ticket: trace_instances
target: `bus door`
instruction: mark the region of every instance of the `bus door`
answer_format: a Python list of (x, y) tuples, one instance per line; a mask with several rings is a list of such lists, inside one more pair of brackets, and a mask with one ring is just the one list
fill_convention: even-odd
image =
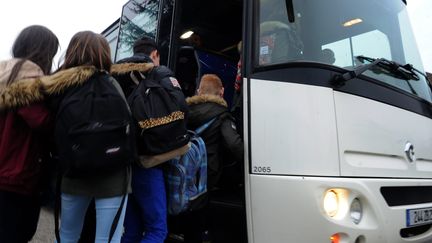
[[(243, 0), (215, 0), (211, 1), (189, 0), (132, 0), (124, 5), (120, 22), (119, 39), (116, 54), (116, 61), (132, 55), (134, 41), (144, 35), (152, 37), (156, 39), (161, 55), (161, 64), (167, 66), (174, 71), (186, 97), (194, 96), (201, 76), (208, 73), (216, 74), (222, 79), (225, 89), (225, 98), (228, 104), (232, 104), (235, 77), (237, 72), (237, 64), (240, 58), (237, 46), (241, 39), (242, 31), (242, 18)], [(228, 154), (224, 157), (221, 182), (213, 192), (210, 202), (210, 220), (209, 225), (213, 225), (212, 230), (212, 242), (231, 243), (239, 243), (246, 242), (246, 227), (244, 199), (243, 161), (234, 161)], [(170, 238), (167, 242), (177, 242)]]
[[(205, 74), (215, 74), (222, 80), (224, 87), (224, 98), (231, 107), (234, 94), (234, 83), (237, 72), (237, 64), (240, 58), (240, 54), (237, 47), (242, 35), (242, 22), (243, 0), (214, 0), (210, 1), (192, 0), (186, 1), (175, 1), (175, 11), (171, 38), (170, 65), (181, 85), (186, 98), (195, 95), (198, 87), (200, 78)], [(212, 242), (231, 243), (247, 243), (246, 234), (245, 204), (244, 200), (243, 161), (236, 161), (226, 153), (221, 153), (221, 177), (218, 184), (211, 193), (208, 226), (211, 232)]]

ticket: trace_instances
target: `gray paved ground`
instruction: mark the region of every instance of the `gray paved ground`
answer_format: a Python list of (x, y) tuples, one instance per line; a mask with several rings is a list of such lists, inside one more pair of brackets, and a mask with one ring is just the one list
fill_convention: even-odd
[(37, 232), (30, 243), (53, 243), (55, 239), (54, 232), (54, 220), (53, 211), (50, 209), (46, 208), (42, 208), (40, 215)]

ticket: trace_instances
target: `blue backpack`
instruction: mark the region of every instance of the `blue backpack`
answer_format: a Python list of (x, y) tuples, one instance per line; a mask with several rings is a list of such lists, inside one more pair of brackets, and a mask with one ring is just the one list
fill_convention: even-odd
[(166, 166), (165, 176), (167, 187), (167, 203), (168, 213), (171, 215), (176, 215), (189, 209), (191, 202), (207, 192), (207, 153), (205, 143), (199, 135), (217, 119), (214, 118), (198, 128), (194, 131), (190, 131), (192, 135), (190, 141), (191, 146), (187, 153), (171, 160), (167, 162)]

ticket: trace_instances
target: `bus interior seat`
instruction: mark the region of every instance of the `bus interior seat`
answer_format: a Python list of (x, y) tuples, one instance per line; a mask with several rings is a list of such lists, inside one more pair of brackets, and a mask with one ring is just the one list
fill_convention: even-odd
[(279, 21), (266, 21), (260, 24), (261, 36), (261, 41), (267, 44), (271, 50), (270, 55), (271, 55), (270, 59), (262, 64), (277, 63), (285, 62), (289, 60), (295, 60), (301, 58), (303, 46), (303, 44), (300, 39), (296, 30), (291, 26)]
[(175, 74), (176, 78), (178, 79), (185, 97), (190, 97), (194, 95), (198, 86), (199, 73), (199, 69), (198, 58), (194, 49), (194, 47), (190, 46), (181, 46), (178, 52), (176, 63)]

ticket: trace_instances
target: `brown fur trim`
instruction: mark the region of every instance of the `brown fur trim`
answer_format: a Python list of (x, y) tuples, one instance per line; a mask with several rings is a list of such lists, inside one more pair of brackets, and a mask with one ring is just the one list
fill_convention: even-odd
[(18, 107), (27, 105), (31, 103), (43, 100), (45, 94), (58, 94), (70, 87), (75, 85), (84, 83), (87, 80), (96, 72), (96, 68), (92, 66), (81, 66), (60, 71), (55, 74), (34, 79), (25, 79), (17, 81), (6, 87), (0, 91), (0, 109)]
[(154, 67), (155, 66), (151, 63), (124, 63), (120, 64), (116, 64), (112, 65), (111, 70), (111, 74), (124, 74), (129, 72), (134, 71), (146, 72)]
[(43, 100), (44, 96), (40, 91), (40, 79), (26, 79), (14, 83), (6, 88), (1, 92), (0, 99), (0, 109), (24, 106), (28, 105), (31, 103)]
[(227, 107), (227, 102), (222, 98), (218, 96), (214, 95), (195, 95), (197, 96), (190, 97), (186, 99), (187, 104), (190, 105), (198, 104), (203, 103), (209, 102), (216, 103), (225, 107)]
[(45, 76), (41, 78), (42, 87), (43, 91), (49, 94), (58, 94), (72, 86), (81, 84), (88, 80), (96, 71), (96, 68), (93, 66), (80, 66), (77, 67), (66, 69), (49, 76)]

